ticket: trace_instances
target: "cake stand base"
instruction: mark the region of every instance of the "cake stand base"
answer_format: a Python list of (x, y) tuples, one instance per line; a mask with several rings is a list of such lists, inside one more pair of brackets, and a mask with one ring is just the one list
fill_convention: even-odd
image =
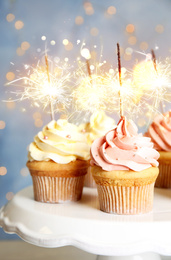
[(135, 254), (137, 255), (127, 256), (104, 256), (98, 255), (96, 259), (97, 260), (161, 260), (161, 259), (160, 255), (159, 255), (155, 253), (149, 252), (150, 253)]
[(126, 259), (137, 260), (159, 260), (161, 255), (171, 256), (171, 241), (170, 237), (171, 231), (171, 190), (161, 189), (155, 189), (154, 194), (154, 200), (153, 211), (147, 214), (137, 215), (124, 215), (108, 214), (100, 211), (96, 189), (84, 188), (82, 199), (77, 202), (59, 204), (41, 203), (34, 200), (33, 191), (33, 187), (29, 187), (17, 193), (9, 203), (0, 209), (0, 226), (8, 233), (16, 233), (25, 241), (38, 246), (50, 248), (61, 247), (70, 245), (95, 255), (93, 256), (99, 260), (122, 260)]

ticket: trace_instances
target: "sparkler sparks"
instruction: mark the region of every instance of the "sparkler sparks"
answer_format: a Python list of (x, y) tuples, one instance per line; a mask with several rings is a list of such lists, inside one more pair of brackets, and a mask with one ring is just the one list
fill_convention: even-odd
[(38, 61), (36, 68), (34, 68), (28, 65), (25, 65), (25, 69), (27, 72), (28, 77), (22, 77), (12, 81), (7, 84), (8, 85), (16, 86), (24, 89), (11, 91), (11, 93), (15, 94), (17, 98), (12, 101), (22, 101), (28, 99), (33, 101), (33, 105), (38, 107), (42, 106), (44, 110), (50, 112), (48, 108), (50, 104), (52, 108), (52, 120), (53, 118), (53, 113), (65, 110), (68, 106), (70, 98), (70, 88), (68, 85), (71, 75), (66, 65), (60, 67), (55, 64), (55, 62), (50, 61), (50, 67), (46, 57), (45, 60), (47, 65), (42, 67)]
[(140, 63), (135, 66), (133, 73), (133, 77), (136, 95), (136, 98), (135, 103), (140, 105), (139, 106), (143, 108), (147, 108), (149, 110), (150, 114), (152, 114), (158, 110), (159, 105), (163, 102), (169, 102), (170, 98), (171, 76), (171, 64), (169, 59), (167, 59), (163, 62), (157, 62), (155, 59), (155, 63), (151, 60), (145, 61)]

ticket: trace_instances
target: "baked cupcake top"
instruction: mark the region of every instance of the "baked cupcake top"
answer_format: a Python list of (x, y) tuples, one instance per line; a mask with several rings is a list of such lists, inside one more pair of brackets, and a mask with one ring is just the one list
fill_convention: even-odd
[(103, 111), (97, 111), (93, 113), (90, 118), (90, 122), (83, 124), (80, 125), (79, 128), (82, 132), (84, 132), (87, 138), (87, 142), (91, 145), (93, 141), (97, 138), (102, 136), (108, 131), (114, 128), (115, 127), (115, 123), (114, 119), (106, 115), (107, 114)]
[(73, 124), (67, 122), (69, 121), (62, 119), (57, 120), (59, 121), (52, 121), (43, 128), (43, 130), (38, 133), (34, 138), (34, 142), (30, 144), (29, 149), (28, 157), (29, 161), (47, 161), (51, 160), (57, 163), (62, 164), (66, 164), (77, 159), (87, 160), (90, 159), (90, 147), (87, 143), (86, 136), (80, 132), (78, 127)]
[(99, 138), (94, 141), (91, 147), (91, 166), (95, 165), (100, 166), (103, 170), (107, 171), (120, 170), (126, 170), (141, 171), (153, 166), (158, 166), (157, 160), (159, 157), (159, 153), (153, 148), (153, 144), (148, 136), (144, 138), (142, 134), (138, 134), (138, 130), (135, 124), (131, 121), (127, 121), (125, 117), (122, 117), (119, 122), (116, 128), (110, 131), (104, 136)]
[(166, 151), (171, 152), (171, 111), (168, 112), (162, 115), (158, 115), (153, 121), (148, 130), (145, 136), (149, 136), (154, 144), (155, 149), (156, 149), (159, 151)]

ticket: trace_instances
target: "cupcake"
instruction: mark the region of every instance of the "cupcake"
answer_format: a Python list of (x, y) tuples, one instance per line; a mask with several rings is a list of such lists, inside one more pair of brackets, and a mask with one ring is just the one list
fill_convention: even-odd
[(158, 115), (153, 121), (145, 135), (150, 137), (152, 141), (154, 144), (155, 149), (159, 151), (160, 157), (158, 161), (159, 161), (159, 174), (155, 184), (156, 187), (163, 188), (171, 188), (171, 111), (168, 112), (162, 115)]
[(100, 207), (101, 210), (108, 213), (127, 214), (137, 214), (146, 213), (152, 210), (153, 202), (154, 184), (159, 172), (157, 159), (159, 158), (159, 153), (153, 148), (153, 144), (149, 138), (137, 133), (137, 128), (132, 121), (127, 121), (125, 117), (122, 117), (119, 122), (116, 128), (110, 131), (104, 136), (99, 138), (94, 141), (91, 147), (91, 172), (96, 183), (98, 191), (98, 195)]
[(29, 149), (27, 166), (32, 177), (34, 194), (34, 198), (36, 201), (56, 203), (62, 203), (68, 201), (76, 201), (81, 198), (85, 175), (87, 173), (87, 169), (89, 165), (90, 147), (87, 143), (85, 135), (79, 131), (78, 127), (67, 122), (67, 120), (61, 119), (57, 121), (52, 121), (39, 132), (34, 138), (34, 142), (30, 144)]
[[(106, 115), (104, 111), (97, 111), (93, 113), (90, 118), (90, 122), (83, 124), (80, 125), (79, 128), (82, 131), (80, 132), (84, 132), (87, 138), (87, 142), (90, 146), (91, 145), (93, 141), (97, 138), (102, 136), (108, 131), (114, 128), (115, 124), (115, 120), (110, 117)], [(84, 186), (94, 188), (96, 188), (96, 185), (91, 173), (90, 172), (90, 168), (89, 166), (87, 175), (85, 177), (85, 181)]]

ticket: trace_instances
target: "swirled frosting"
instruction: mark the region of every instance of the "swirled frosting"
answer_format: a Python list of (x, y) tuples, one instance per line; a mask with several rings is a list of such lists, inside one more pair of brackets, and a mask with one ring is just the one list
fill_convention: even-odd
[(171, 152), (171, 111), (168, 112), (162, 115), (158, 115), (154, 120), (150, 126), (146, 134), (145, 135), (150, 137), (152, 141), (154, 144), (155, 149), (159, 150), (160, 151), (167, 151)]
[(81, 124), (79, 127), (79, 128), (83, 133), (84, 131), (87, 138), (87, 142), (91, 145), (93, 141), (97, 138), (102, 136), (108, 131), (114, 128), (115, 127), (115, 123), (114, 119), (106, 115), (104, 111), (97, 111), (93, 113), (90, 118), (90, 122), (85, 124)]
[(31, 161), (35, 160), (38, 161), (47, 161), (52, 160), (57, 163), (62, 164), (66, 164), (77, 159), (88, 160), (90, 157), (90, 147), (87, 143), (86, 136), (80, 132), (77, 126), (67, 122), (67, 120), (61, 119), (57, 121), (52, 121), (39, 132), (34, 138), (34, 142), (30, 144), (29, 149), (28, 159)]
[(127, 121), (125, 117), (122, 117), (119, 122), (116, 128), (110, 131), (104, 136), (99, 138), (94, 141), (91, 147), (91, 166), (95, 165), (100, 166), (103, 170), (107, 171), (120, 170), (126, 170), (141, 171), (148, 168), (152, 166), (158, 166), (157, 160), (159, 157), (159, 153), (153, 148), (153, 144), (150, 138), (146, 137), (144, 138), (142, 134), (138, 134), (138, 130), (135, 124), (131, 121)]

